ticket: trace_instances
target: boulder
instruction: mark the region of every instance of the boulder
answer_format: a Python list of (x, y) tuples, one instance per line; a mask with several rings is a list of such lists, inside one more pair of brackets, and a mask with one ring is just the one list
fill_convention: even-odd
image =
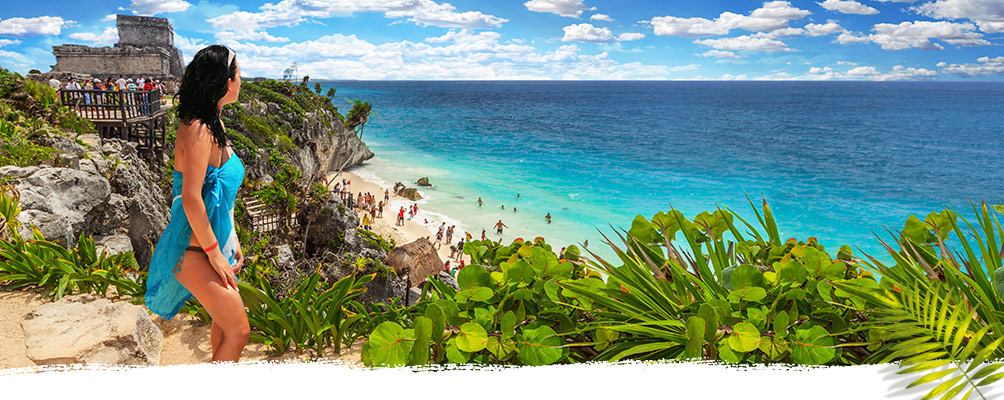
[(97, 299), (88, 293), (64, 298), (56, 302), (43, 305), (25, 315), (21, 321), (27, 350), (26, 356), (38, 365), (74, 363), (91, 364), (158, 365), (164, 338), (162, 333), (152, 321), (144, 307), (123, 302), (112, 302), (107, 299)]
[(419, 179), (418, 178), (417, 185), (422, 186), (428, 187), (432, 185), (430, 183), (428, 177), (423, 177)]
[(455, 278), (448, 273), (442, 270), (437, 277), (439, 281), (444, 283), (452, 287), (457, 290), (460, 290), (459, 286)]
[(104, 212), (104, 207), (108, 201), (111, 193), (110, 185), (104, 177), (79, 170), (67, 168), (30, 168), (5, 167), (0, 170), (0, 175), (11, 180), (21, 195), (22, 215), (18, 219), (25, 224), (20, 231), (30, 237), (30, 223), (34, 223), (47, 238), (60, 241), (65, 246), (72, 247), (80, 233), (89, 234), (97, 233), (93, 228)]
[(421, 195), (416, 188), (405, 188), (400, 191), (399, 195), (412, 201), (416, 201), (422, 199)]
[[(153, 254), (153, 247), (168, 224), (170, 216), (170, 209), (158, 184), (159, 178), (139, 154), (134, 143), (117, 139), (103, 139), (101, 148), (104, 153), (113, 159), (119, 160), (113, 169), (109, 167), (109, 183), (114, 195), (109, 198), (103, 225), (92, 230), (110, 233), (116, 232), (121, 228), (126, 228), (128, 233), (137, 262), (141, 265), (148, 265)], [(123, 210), (127, 218), (122, 220)]]
[(276, 255), (274, 259), (276, 265), (287, 265), (293, 262), (294, 258), (293, 252), (288, 244), (283, 244), (275, 248)]

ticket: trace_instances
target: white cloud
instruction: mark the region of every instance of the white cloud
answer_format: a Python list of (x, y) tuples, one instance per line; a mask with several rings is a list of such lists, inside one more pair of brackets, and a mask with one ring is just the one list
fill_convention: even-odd
[(942, 68), (942, 72), (948, 74), (953, 74), (965, 78), (990, 76), (991, 75), (1004, 75), (1004, 56), (1000, 56), (992, 58), (984, 56), (977, 59), (977, 63), (953, 64), (949, 64), (945, 62), (938, 63), (937, 67)]
[(694, 43), (711, 47), (718, 50), (735, 51), (750, 51), (765, 52), (769, 53), (774, 52), (782, 52), (791, 51), (784, 42), (772, 38), (753, 35), (745, 35), (736, 37), (713, 39), (709, 39), (695, 40)]
[(857, 66), (858, 64), (854, 62), (846, 61), (841, 60), (836, 62), (837, 65), (846, 66)]
[(613, 20), (609, 15), (603, 14), (595, 14), (590, 17), (590, 20), (612, 22)]
[(939, 0), (927, 3), (910, 8), (919, 13), (933, 18), (944, 19), (968, 19), (976, 23), (984, 33), (1004, 33), (1004, 2), (997, 0)]
[(432, 0), (328, 0), (316, 3), (305, 0), (284, 0), (276, 4), (266, 3), (259, 8), (259, 12), (239, 11), (208, 19), (215, 29), (240, 30), (258, 30), (271, 27), (295, 25), (310, 19), (328, 18), (335, 15), (350, 15), (357, 12), (382, 12), (388, 18), (407, 18), (408, 21), (420, 26), (432, 26), (450, 28), (480, 29), (497, 28), (509, 20), (475, 11), (457, 12), (455, 7), (448, 3), (437, 3)]
[(215, 34), (215, 39), (220, 42), (231, 42), (241, 40), (260, 42), (279, 43), (289, 42), (289, 38), (283, 37), (276, 37), (271, 35), (264, 31), (220, 31)]
[(102, 34), (97, 34), (86, 32), (73, 33), (69, 35), (69, 38), (90, 43), (93, 45), (107, 45), (116, 43), (118, 40), (118, 33), (116, 27), (110, 27), (103, 30)]
[(149, 16), (164, 13), (180, 12), (188, 9), (192, 5), (184, 0), (132, 0), (131, 5), (124, 7), (119, 7), (119, 10), (131, 10), (133, 14)]
[(108, 14), (106, 15), (100, 19), (101, 22), (105, 22), (116, 21), (117, 17), (116, 14)]
[(57, 16), (44, 16), (40, 17), (28, 18), (15, 17), (4, 20), (0, 20), (0, 35), (20, 36), (43, 35), (59, 35), (64, 24), (72, 23), (74, 21), (65, 20)]
[(835, 11), (846, 14), (871, 15), (877, 14), (880, 12), (876, 9), (853, 0), (826, 0), (818, 4), (823, 8), (831, 11)]
[(764, 3), (762, 7), (754, 10), (748, 15), (737, 14), (730, 12), (723, 12), (714, 20), (699, 17), (691, 18), (685, 18), (670, 16), (654, 17), (649, 21), (639, 21), (651, 25), (654, 29), (655, 34), (661, 36), (675, 36), (695, 38), (728, 34), (733, 29), (741, 29), (753, 32), (767, 32), (788, 27), (788, 21), (796, 19), (800, 19), (812, 13), (811, 12), (794, 7), (787, 1), (769, 1)]
[(641, 39), (645, 37), (645, 35), (641, 33), (631, 32), (627, 32), (625, 33), (621, 33), (617, 38), (618, 41), (630, 41), (637, 40)]
[(676, 66), (669, 68), (669, 71), (676, 72), (697, 70), (700, 66), (700, 64), (687, 64), (689, 65)]
[(737, 59), (742, 57), (733, 52), (729, 51), (714, 50), (710, 50), (703, 53), (697, 53), (694, 55), (701, 57), (712, 57), (722, 59)]
[(845, 71), (838, 71), (830, 67), (811, 67), (806, 75), (802, 76), (801, 79), (812, 80), (871, 80), (878, 81), (901, 80), (927, 80), (932, 79), (937, 76), (937, 72), (922, 68), (905, 67), (901, 65), (896, 65), (888, 72), (883, 72), (873, 66), (858, 66), (854, 63), (844, 63), (838, 62), (837, 65), (853, 65), (855, 67)]
[[(237, 52), (242, 71), (248, 76), (280, 76), (285, 68), (294, 62), (298, 63), (300, 73), (319, 79), (611, 79), (664, 79), (670, 71), (668, 67), (638, 63), (620, 63), (610, 58), (608, 53), (586, 54), (575, 44), (567, 44), (548, 52), (542, 52), (531, 46), (503, 40), (499, 32), (489, 31), (453, 30), (441, 36), (428, 38), (423, 42), (416, 43), (408, 41), (374, 44), (353, 35), (334, 34), (302, 42), (291, 42), (279, 46), (240, 42), (230, 44)], [(206, 44), (198, 41), (183, 41), (175, 37), (179, 47), (188, 46), (198, 49)]]
[(964, 46), (973, 46), (990, 45), (990, 42), (982, 38), (982, 34), (974, 30), (977, 28), (971, 23), (957, 23), (945, 21), (905, 21), (899, 24), (878, 23), (872, 28), (875, 33), (868, 35), (859, 35), (849, 32), (842, 33), (836, 41), (842, 44), (872, 42), (879, 45), (885, 50), (900, 50), (913, 48), (944, 50), (943, 45), (930, 41), (934, 39), (953, 45)]
[(578, 18), (587, 7), (583, 4), (585, 0), (531, 0), (524, 3), (524, 6), (531, 11), (538, 12), (553, 13), (565, 17), (569, 17)]
[(570, 25), (563, 28), (564, 34), (562, 41), (592, 42), (601, 43), (608, 43), (616, 40), (609, 28), (603, 27), (596, 27), (588, 23)]
[(9, 45), (17, 45), (21, 44), (21, 40), (11, 39), (0, 39), (0, 47), (3, 47)]
[(832, 20), (828, 20), (826, 24), (807, 24), (804, 28), (807, 34), (814, 37), (819, 36), (823, 36), (845, 31), (836, 21)]

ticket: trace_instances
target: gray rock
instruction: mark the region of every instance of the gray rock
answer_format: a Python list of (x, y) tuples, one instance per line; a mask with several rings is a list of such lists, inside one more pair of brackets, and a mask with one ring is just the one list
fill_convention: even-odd
[(38, 365), (72, 363), (95, 364), (158, 365), (163, 344), (163, 335), (150, 318), (144, 307), (123, 302), (112, 302), (106, 299), (95, 299), (91, 294), (65, 297), (59, 301), (43, 305), (30, 312), (21, 321), (27, 349), (26, 356)]
[(288, 244), (283, 244), (275, 248), (276, 256), (274, 260), (276, 265), (287, 265), (293, 262), (294, 256)]
[(28, 209), (30, 210), (23, 210), (18, 216), (18, 220), (21, 224), (19, 234), (24, 238), (33, 238), (31, 226), (35, 226), (45, 238), (68, 246), (70, 243), (75, 243), (76, 237), (73, 229), (68, 219), (64, 216), (50, 213), (44, 211)]
[(28, 176), (39, 170), (40, 168), (35, 166), (25, 167), (24, 168), (11, 165), (0, 167), (0, 176), (4, 177), (8, 179), (20, 179)]
[(459, 290), (459, 286), (455, 278), (448, 273), (443, 271), (438, 274), (438, 280), (452, 287), (457, 290)]
[(423, 177), (419, 179), (418, 178), (417, 185), (426, 187), (431, 186), (430, 182), (428, 177)]
[(131, 240), (129, 236), (122, 234), (107, 236), (97, 240), (95, 244), (99, 255), (101, 254), (102, 250), (106, 250), (108, 256), (133, 251)]

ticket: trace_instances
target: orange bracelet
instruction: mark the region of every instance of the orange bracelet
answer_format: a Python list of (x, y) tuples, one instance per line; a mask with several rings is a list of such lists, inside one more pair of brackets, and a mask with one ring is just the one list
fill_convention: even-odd
[(211, 251), (217, 247), (218, 245), (218, 241), (216, 241), (212, 246), (203, 249), (205, 253), (207, 253)]

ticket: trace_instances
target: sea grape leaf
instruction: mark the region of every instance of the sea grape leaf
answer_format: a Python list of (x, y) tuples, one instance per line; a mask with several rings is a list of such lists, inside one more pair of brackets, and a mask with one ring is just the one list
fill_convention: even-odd
[(637, 239), (644, 244), (652, 243), (657, 241), (660, 235), (651, 222), (641, 215), (637, 215), (632, 222), (631, 228), (628, 233), (631, 236)]
[(515, 331), (516, 319), (515, 314), (511, 311), (507, 311), (501, 316), (500, 323), (500, 332), (503, 338), (512, 337), (515, 335)]
[(505, 338), (500, 339), (499, 337), (493, 336), (488, 338), (486, 345), (486, 349), (498, 359), (504, 361), (509, 359), (515, 354), (517, 347), (513, 340)]
[(558, 293), (559, 287), (552, 281), (546, 281), (544, 284), (545, 293), (550, 300), (555, 301), (560, 301), (561, 299)]
[(525, 260), (519, 260), (510, 266), (508, 271), (505, 274), (505, 281), (511, 285), (518, 285), (522, 287), (528, 285), (533, 282), (534, 276), (534, 272), (530, 265)]
[(494, 326), (494, 317), (496, 313), (496, 309), (492, 306), (488, 306), (487, 308), (483, 307), (479, 307), (474, 309), (474, 316), (476, 321), (483, 326)]
[(747, 309), (747, 318), (749, 322), (756, 326), (759, 331), (766, 331), (767, 320), (766, 322), (768, 312), (765, 307), (751, 307)]
[(701, 305), (698, 311), (698, 316), (702, 318), (705, 322), (705, 340), (709, 342), (715, 340), (719, 324), (719, 320), (718, 315), (714, 307), (706, 303)]
[(486, 329), (476, 322), (467, 322), (460, 327), (460, 332), (456, 338), (456, 344), (459, 349), (466, 352), (471, 353), (479, 351), (485, 348), (487, 337)]
[(763, 275), (757, 268), (748, 264), (744, 264), (737, 267), (731, 274), (730, 279), (733, 291), (748, 287), (763, 286)]
[(473, 287), (491, 287), (491, 279), (489, 273), (480, 266), (478, 265), (470, 265), (459, 271), (457, 278), (457, 283), (461, 290), (469, 289)]
[(517, 340), (518, 354), (519, 360), (525, 365), (532, 366), (549, 365), (561, 359), (563, 352), (561, 348), (563, 342), (549, 326), (540, 326), (532, 329), (523, 329)]
[(832, 287), (829, 283), (824, 281), (820, 281), (817, 285), (816, 288), (821, 298), (825, 301), (830, 302), (833, 300), (831, 295)]
[(670, 241), (675, 240), (676, 231), (677, 232), (681, 230), (680, 221), (688, 222), (680, 211), (674, 209), (668, 212), (660, 212), (653, 216), (652, 221), (653, 226), (662, 233), (663, 229), (664, 231)]
[(564, 254), (564, 258), (570, 261), (578, 261), (579, 257), (580, 257), (581, 253), (577, 246), (573, 245), (569, 245), (565, 250)]
[(420, 316), (415, 319), (413, 327), (415, 340), (412, 346), (409, 357), (408, 365), (421, 365), (428, 364), (430, 357), (430, 349), (429, 344), (433, 325), (433, 321), (429, 318), (424, 316)]
[(733, 333), (729, 337), (728, 342), (731, 349), (737, 352), (744, 353), (758, 349), (760, 338), (760, 333), (753, 324), (744, 321), (737, 324), (733, 327)]
[(807, 279), (807, 272), (804, 265), (800, 262), (796, 260), (791, 260), (779, 267), (774, 267), (779, 269), (778, 274), (778, 278), (781, 284), (801, 284)]
[(932, 212), (928, 214), (924, 221), (927, 226), (932, 229), (943, 239), (945, 239), (949, 233), (953, 230), (956, 223), (957, 217), (952, 211), (946, 209), (941, 212)]
[(449, 361), (455, 363), (462, 364), (468, 362), (471, 354), (460, 349), (457, 345), (456, 338), (452, 338), (447, 342), (446, 349), (446, 356)]
[(775, 338), (783, 338), (787, 336), (787, 327), (789, 323), (789, 315), (785, 312), (778, 312), (775, 316), (773, 322), (773, 330)]
[(369, 357), (375, 366), (400, 366), (405, 365), (408, 361), (412, 346), (415, 338), (413, 329), (405, 329), (395, 322), (387, 321), (377, 326), (369, 336)]
[(732, 222), (732, 215), (720, 209), (712, 213), (705, 211), (695, 217), (694, 224), (700, 227), (702, 231), (706, 233), (715, 240), (721, 239), (724, 232), (729, 230), (728, 223)]
[(901, 232), (903, 236), (918, 243), (930, 243), (936, 241), (936, 237), (931, 232), (925, 224), (915, 215), (909, 215)]
[(748, 287), (730, 292), (728, 296), (728, 300), (733, 303), (738, 303), (743, 301), (748, 302), (758, 302), (766, 297), (766, 290), (760, 287)]
[(432, 321), (432, 325), (430, 333), (430, 340), (435, 343), (441, 342), (446, 325), (446, 317), (441, 307), (436, 304), (428, 304), (424, 315)]
[(795, 330), (795, 338), (791, 341), (792, 355), (792, 360), (798, 364), (809, 365), (820, 365), (830, 361), (835, 355), (834, 341), (825, 328), (817, 325), (807, 329)]
[(721, 341), (718, 348), (718, 355), (721, 360), (730, 363), (739, 363), (742, 359), (742, 354), (733, 351), (728, 341)]
[(483, 302), (489, 300), (493, 295), (493, 291), (487, 287), (472, 287), (472, 288), (460, 291), (456, 294), (455, 298), (458, 303), (465, 303), (469, 301)]
[(702, 358), (703, 339), (705, 334), (705, 321), (701, 318), (696, 316), (692, 316), (687, 319), (686, 332), (688, 338), (683, 356), (684, 359), (697, 359)]
[(598, 351), (602, 351), (611, 345), (615, 341), (619, 338), (620, 332), (606, 328), (598, 328), (596, 331), (596, 341), (600, 342), (594, 346), (594, 349)]
[(787, 341), (776, 337), (772, 338), (764, 337), (759, 344), (759, 348), (770, 361), (777, 361), (781, 359), (791, 351), (787, 342)]

